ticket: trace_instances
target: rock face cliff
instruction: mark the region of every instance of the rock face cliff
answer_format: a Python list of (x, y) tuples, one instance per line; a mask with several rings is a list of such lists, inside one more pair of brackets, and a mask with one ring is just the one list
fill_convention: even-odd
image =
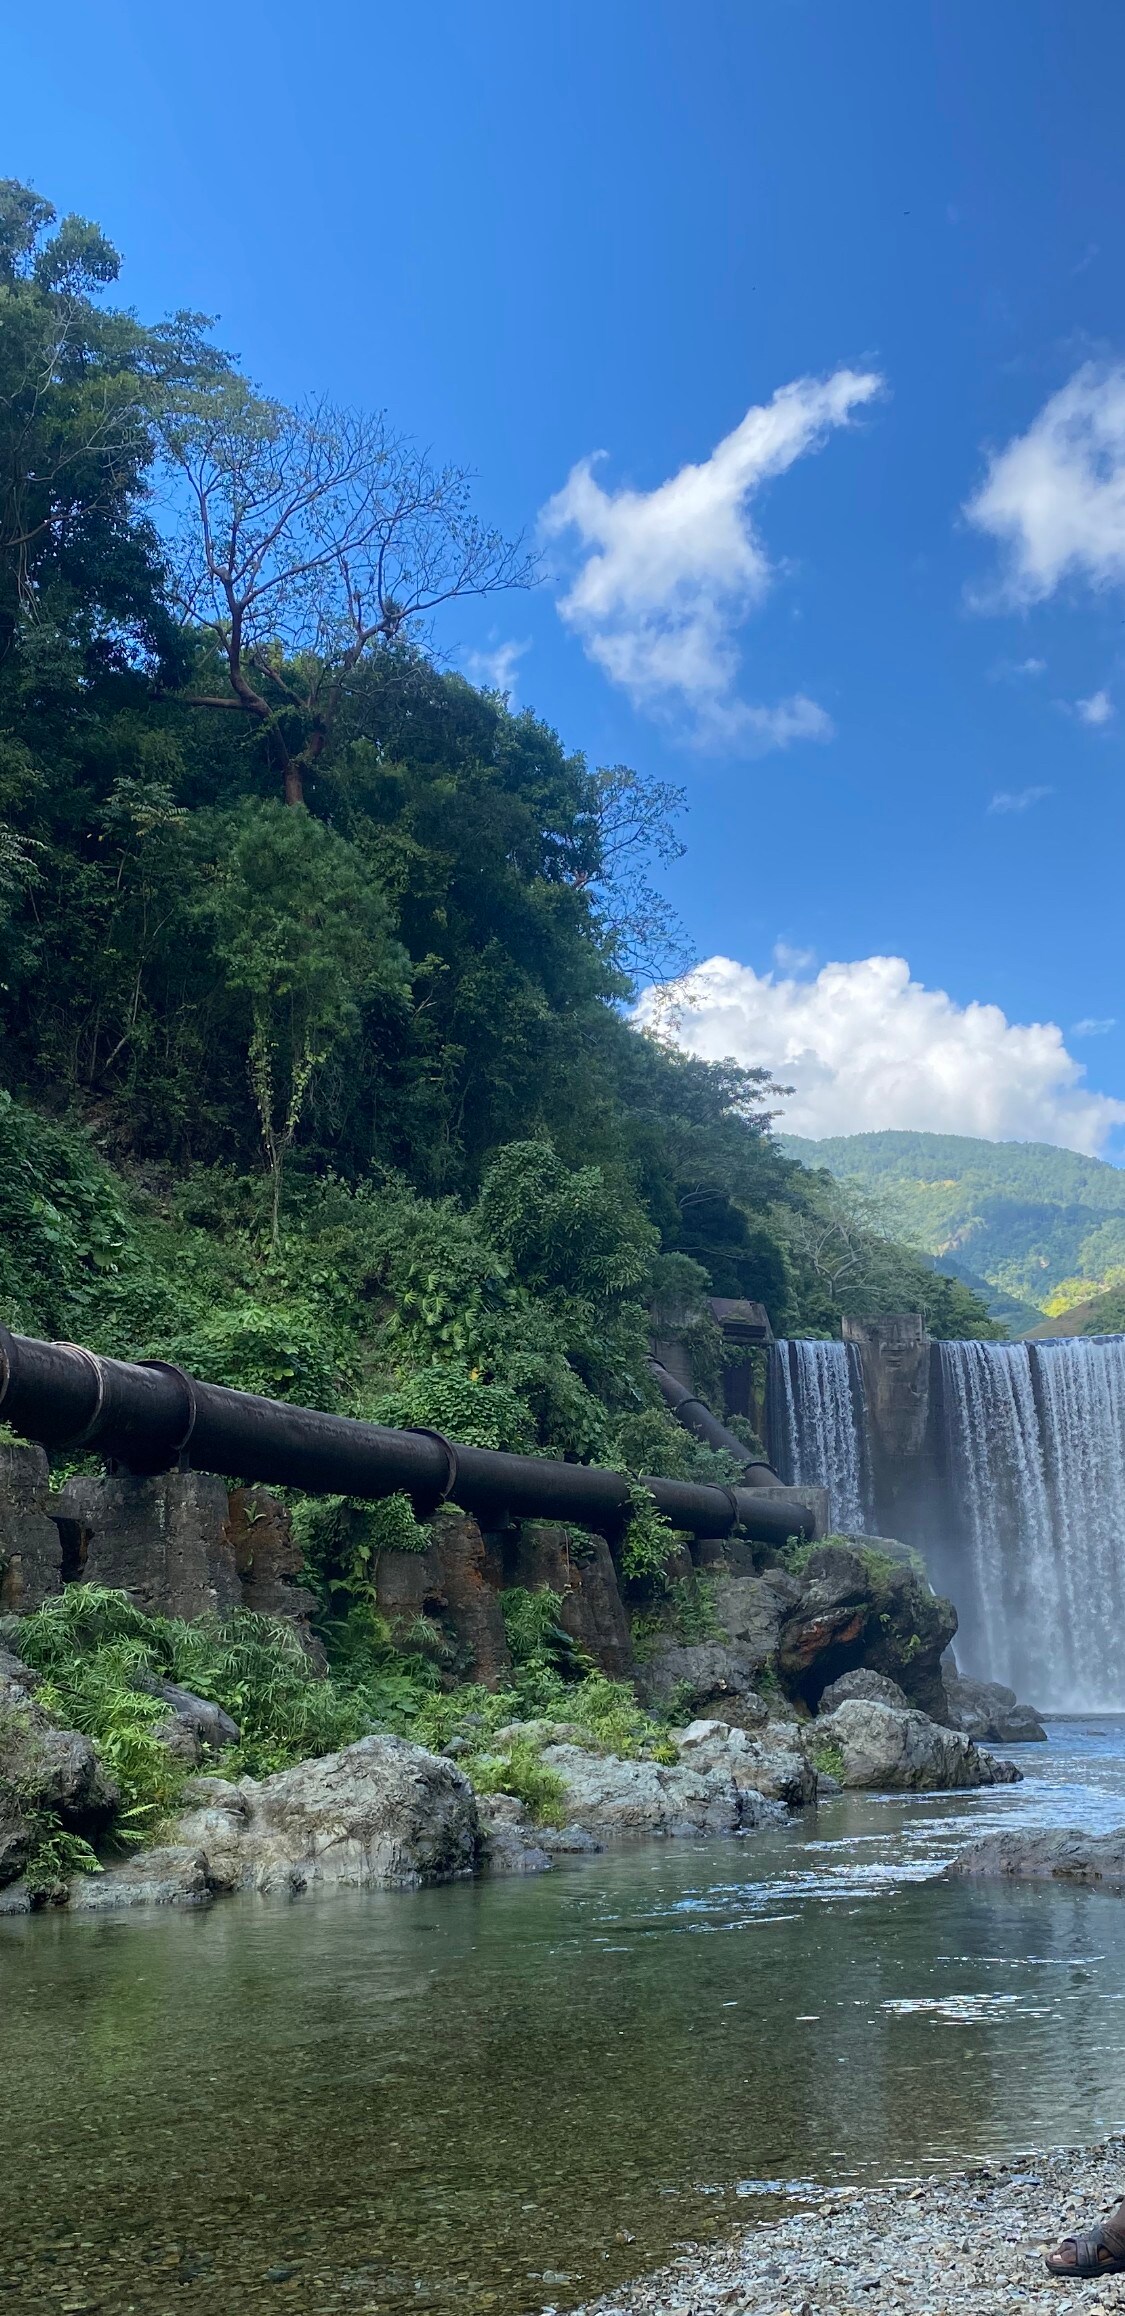
[(711, 1575), (711, 1593), (722, 1638), (699, 1646), (658, 1646), (637, 1672), (642, 1694), (656, 1705), (677, 1702), (698, 1712), (711, 1707), (729, 1721), (753, 1728), (762, 1714), (760, 1690), (778, 1687), (796, 1708), (816, 1710), (827, 1687), (862, 1668), (894, 1685), (906, 1703), (942, 1722), (949, 1720), (940, 1660), (957, 1627), (954, 1605), (933, 1593), (917, 1565), (847, 1543), (829, 1542), (808, 1553), (798, 1574), (773, 1566), (756, 1575)]
[(783, 1621), (778, 1640), (778, 1668), (788, 1690), (814, 1709), (828, 1683), (862, 1666), (897, 1682), (911, 1704), (938, 1721), (947, 1717), (940, 1661), (957, 1628), (954, 1605), (933, 1592), (920, 1571), (871, 1549), (828, 1543), (809, 1554), (803, 1570), (801, 1595)]

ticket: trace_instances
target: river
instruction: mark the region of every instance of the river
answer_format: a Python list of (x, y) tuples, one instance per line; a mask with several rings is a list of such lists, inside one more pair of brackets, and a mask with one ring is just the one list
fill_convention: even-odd
[(652, 1845), (559, 1865), (551, 1874), (400, 1895), (222, 1903), (202, 1914), (0, 1921), (0, 2308), (154, 2316), (494, 2311), (500, 2316), (569, 2305), (761, 2211), (802, 2181), (863, 2183), (950, 2168), (977, 2157), (1096, 2137), (1125, 2123), (1125, 1902), (1092, 1893), (934, 1881), (943, 1861), (975, 1833), (1010, 1823), (1125, 1824), (1125, 1719), (1052, 1723), (1049, 1746), (1022, 1749), (1023, 1786), (956, 1797), (842, 1797), (784, 1830), (739, 1841)]

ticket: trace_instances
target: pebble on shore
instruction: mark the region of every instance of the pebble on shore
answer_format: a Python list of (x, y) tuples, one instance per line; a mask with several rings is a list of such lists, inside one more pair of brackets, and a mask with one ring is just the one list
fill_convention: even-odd
[(575, 2312), (573, 2316), (854, 2316), (1014, 2316), (1039, 2308), (1064, 2316), (1067, 2310), (1125, 2310), (1125, 2276), (1086, 2280), (1051, 2277), (1044, 2265), (1044, 2251), (1069, 2232), (1089, 2226), (1125, 2193), (1125, 2134), (1095, 2146), (976, 2165), (961, 2174), (869, 2190), (826, 2190), (777, 2221), (752, 2227), (717, 2247), (686, 2255), (671, 2265)]

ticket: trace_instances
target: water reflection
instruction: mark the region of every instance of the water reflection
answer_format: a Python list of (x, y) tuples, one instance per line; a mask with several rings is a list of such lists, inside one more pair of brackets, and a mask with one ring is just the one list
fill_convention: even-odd
[(935, 1883), (940, 1864), (971, 1834), (1013, 1819), (1106, 1826), (1125, 1822), (1125, 1745), (1121, 1723), (1054, 1726), (1051, 1745), (1025, 1752), (1026, 1786), (915, 1802), (845, 1797), (802, 1826), (742, 1843), (655, 1846), (566, 1866), (547, 1877), (397, 1897), (220, 1907), (205, 1916), (0, 1924), (0, 2037), (5, 2161), (0, 2170), (0, 2287), (26, 2315), (69, 2306), (227, 2316), (284, 2305), (303, 2311), (561, 2307), (753, 2212), (786, 2185), (904, 2174), (1039, 2143), (1091, 2138), (1125, 2121), (1125, 1904), (1086, 1892)]

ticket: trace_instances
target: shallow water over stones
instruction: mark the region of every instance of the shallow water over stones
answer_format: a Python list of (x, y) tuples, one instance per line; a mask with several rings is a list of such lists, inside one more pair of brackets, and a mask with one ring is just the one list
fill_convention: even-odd
[(740, 1841), (655, 1845), (559, 1865), (551, 1875), (398, 1895), (227, 1902), (202, 1915), (0, 1922), (0, 2303), (34, 2316), (50, 2310), (237, 2316), (269, 2310), (385, 2312), (563, 2308), (763, 2210), (804, 2183), (892, 2179), (1043, 2144), (1093, 2139), (1125, 2122), (1125, 1903), (1086, 1892), (931, 1882), (961, 1841), (1003, 1823), (1125, 1824), (1125, 1723), (1053, 1724), (1049, 1746), (1024, 1750), (1026, 1785), (940, 1799), (844, 1797), (786, 1830)]

